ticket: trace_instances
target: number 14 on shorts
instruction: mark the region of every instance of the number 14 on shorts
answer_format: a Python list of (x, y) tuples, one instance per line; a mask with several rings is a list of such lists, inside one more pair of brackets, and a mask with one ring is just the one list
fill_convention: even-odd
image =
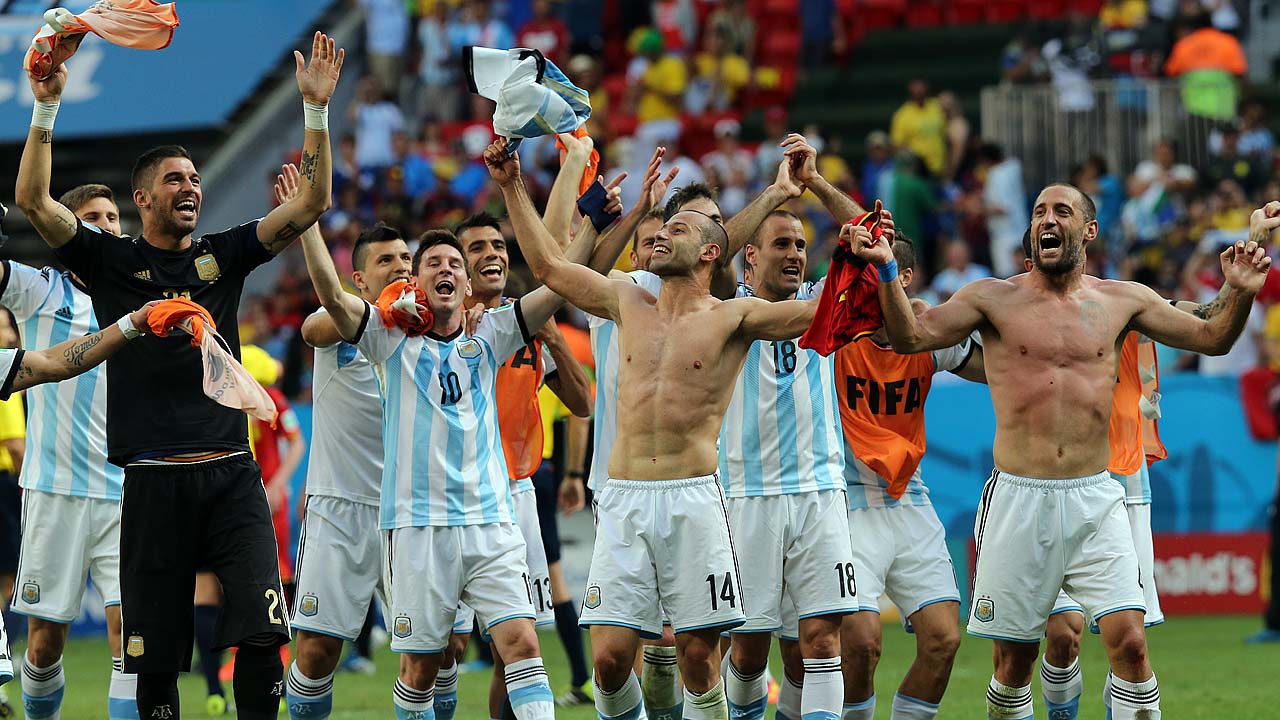
[(738, 607), (732, 572), (725, 572), (722, 579), (714, 573), (707, 576), (706, 581), (709, 586), (711, 606), (712, 611), (718, 610), (721, 602), (727, 603), (727, 607), (734, 608)]

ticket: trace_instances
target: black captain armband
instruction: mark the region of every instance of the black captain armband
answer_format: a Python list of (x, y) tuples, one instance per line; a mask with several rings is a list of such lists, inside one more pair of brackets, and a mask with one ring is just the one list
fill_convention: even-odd
[(608, 203), (608, 193), (600, 182), (593, 182), (588, 189), (577, 201), (577, 207), (583, 215), (589, 217), (597, 233), (601, 233), (607, 228), (618, 218), (619, 214), (606, 212), (605, 208)]

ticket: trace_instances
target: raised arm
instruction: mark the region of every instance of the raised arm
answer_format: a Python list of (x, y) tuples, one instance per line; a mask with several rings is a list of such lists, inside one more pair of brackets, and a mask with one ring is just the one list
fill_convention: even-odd
[(16, 392), (39, 384), (64, 380), (81, 374), (98, 365), (121, 348), (130, 340), (146, 332), (149, 311), (160, 301), (152, 301), (103, 330), (94, 334), (69, 340), (40, 351), (27, 351), (22, 354), (20, 367), (16, 371), (9, 392)]
[(335, 48), (335, 41), (318, 31), (314, 35), (310, 65), (305, 65), (301, 52), (294, 51), (297, 83), (304, 100), (305, 131), (301, 163), (302, 182), (300, 191), (296, 196), (272, 210), (257, 226), (257, 237), (266, 249), (277, 255), (315, 223), (330, 206), (332, 189), (331, 151), (327, 120), (328, 104), (338, 81), (345, 54), (344, 50)]
[(578, 138), (569, 133), (556, 135), (568, 150), (554, 181), (549, 195), (543, 220), (544, 224), (552, 238), (556, 240), (562, 248), (567, 248), (570, 242), (570, 233), (576, 210), (576, 201), (581, 179), (589, 161), (594, 142), (588, 137)]
[(1198, 306), (1190, 314), (1171, 305), (1149, 288), (1137, 284), (1125, 283), (1126, 290), (1132, 293), (1140, 306), (1130, 322), (1130, 327), (1163, 344), (1208, 355), (1222, 355), (1228, 352), (1245, 327), (1256, 293), (1261, 289), (1271, 265), (1271, 258), (1265, 255), (1265, 248), (1261, 245), (1280, 222), (1280, 218), (1266, 215), (1269, 210), (1280, 216), (1280, 203), (1271, 203), (1265, 208), (1257, 210), (1251, 218), (1250, 239), (1248, 243), (1238, 242), (1223, 252), (1221, 258), (1226, 282), (1219, 296), (1201, 310)]
[(778, 341), (795, 339), (804, 333), (811, 324), (818, 305), (818, 299), (771, 302), (756, 298), (749, 297), (735, 299), (727, 302), (742, 305), (744, 312), (739, 331), (747, 340), (759, 340)]
[(537, 333), (552, 357), (556, 365), (556, 374), (547, 380), (547, 384), (573, 414), (580, 418), (591, 417), (592, 403), (590, 384), (580, 364), (574, 356), (565, 339), (554, 321), (548, 321)]
[(789, 200), (800, 196), (804, 189), (792, 175), (790, 158), (784, 157), (778, 169), (775, 181), (750, 203), (726, 222), (725, 227), (729, 242), (726, 254), (732, 259), (754, 236), (760, 225), (770, 213)]
[(76, 234), (77, 220), (73, 213), (50, 195), (52, 129), (60, 98), (67, 80), (67, 69), (64, 63), (48, 79), (41, 81), (28, 77), (35, 100), (32, 122), (20, 162), (15, 191), (15, 203), (49, 246), (55, 249), (64, 245)]
[(802, 135), (792, 133), (787, 136), (781, 144), (784, 149), (784, 154), (790, 163), (790, 172), (792, 177), (814, 193), (837, 222), (843, 224), (864, 213), (865, 209), (848, 195), (834, 186), (818, 172), (816, 164), (817, 152)]
[[(328, 318), (308, 318), (303, 327), (304, 339), (317, 348), (337, 343), (332, 334), (334, 330), (340, 339), (354, 338), (364, 317), (365, 305), (363, 300), (349, 293), (343, 288), (331, 255), (317, 226), (314, 222), (301, 232), (301, 242), (306, 266), (318, 298), (328, 313)], [(282, 206), (295, 199), (300, 190), (299, 170), (291, 164), (286, 164), (277, 178), (275, 193)], [(326, 322), (332, 324), (332, 331), (323, 326)], [(307, 323), (311, 323), (311, 333), (307, 329)]]
[[(616, 283), (585, 267), (567, 261), (563, 252), (544, 226), (533, 205), (521, 177), (518, 157), (508, 153), (505, 139), (499, 138), (483, 154), (491, 176), (500, 186), (517, 241), (532, 272), (550, 291), (589, 313), (616, 320), (618, 315), (618, 291)], [(522, 311), (529, 326), (537, 326), (541, 324), (532, 311), (530, 304), (522, 300)], [(525, 297), (531, 300), (541, 293), (541, 289)], [(550, 317), (550, 312), (540, 320)]]
[[(881, 276), (878, 294), (885, 326), (891, 345), (896, 352), (903, 354), (935, 350), (955, 345), (980, 326), (984, 319), (979, 302), (990, 279), (979, 280), (965, 286), (948, 300), (917, 315), (905, 290), (897, 279), (897, 269), (891, 249), (892, 229), (888, 226), (884, 235), (878, 240), (873, 240), (871, 233), (862, 226), (846, 224), (841, 228), (840, 238), (849, 242), (858, 257), (880, 268)], [(892, 221), (882, 221), (883, 225), (890, 226)]]

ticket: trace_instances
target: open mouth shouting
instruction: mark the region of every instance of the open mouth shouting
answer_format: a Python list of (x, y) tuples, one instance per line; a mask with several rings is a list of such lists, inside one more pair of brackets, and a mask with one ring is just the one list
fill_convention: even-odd
[(785, 278), (792, 279), (800, 279), (801, 275), (801, 269), (799, 265), (789, 265), (782, 268), (781, 273)]
[(441, 280), (435, 284), (434, 289), (437, 295), (444, 299), (451, 299), (454, 295), (456, 291), (456, 285), (450, 280)]
[(1062, 247), (1063, 241), (1060, 235), (1054, 232), (1042, 232), (1039, 237), (1039, 244), (1041, 252), (1052, 251), (1059, 251)]
[(177, 202), (174, 206), (175, 211), (180, 219), (188, 221), (194, 221), (196, 217), (197, 204), (194, 198), (186, 198)]
[(666, 255), (671, 255), (671, 248), (665, 244), (655, 243), (653, 249), (653, 256)]
[(479, 268), (478, 273), (482, 278), (492, 281), (499, 281), (503, 276), (504, 270), (500, 263), (487, 263)]

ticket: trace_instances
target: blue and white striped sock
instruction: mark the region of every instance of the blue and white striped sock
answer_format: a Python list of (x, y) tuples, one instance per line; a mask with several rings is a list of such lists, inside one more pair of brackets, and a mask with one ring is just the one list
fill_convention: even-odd
[(435, 711), (437, 720), (453, 720), (457, 707), (458, 665), (455, 661), (450, 667), (441, 669), (437, 674), (435, 686)]
[(643, 648), (643, 657), (641, 681), (645, 709), (650, 720), (680, 720), (683, 716), (683, 707), (684, 695), (680, 686), (676, 651), (675, 647), (659, 646), (647, 646)]
[(842, 720), (873, 720), (875, 715), (876, 699), (874, 692), (870, 697), (863, 701), (855, 703), (848, 703), (843, 705), (842, 714)]
[(891, 714), (891, 720), (932, 720), (937, 716), (939, 705), (905, 695), (899, 692), (895, 694)]
[(844, 691), (840, 656), (825, 658), (803, 658), (804, 675), (802, 699), (802, 720), (839, 720), (842, 709)]
[(737, 668), (732, 662), (726, 658), (727, 671), (724, 675), (725, 695), (727, 699), (731, 717), (735, 720), (763, 720), (768, 702), (768, 683), (765, 672), (767, 668), (763, 668), (754, 674), (745, 673)]
[(775, 720), (801, 720), (802, 697), (803, 685), (793, 680), (784, 668), (775, 711)]
[(393, 692), (393, 698), (396, 720), (435, 720), (433, 705), (434, 694), (432, 689), (422, 690), (416, 690), (404, 684), (401, 680), (397, 678)]
[(604, 691), (593, 678), (594, 699), (598, 720), (642, 720), (647, 717), (642, 699), (642, 693), (639, 680), (636, 675), (629, 673), (623, 686), (611, 692)]
[(1048, 710), (1048, 717), (1052, 720), (1077, 720), (1079, 706), (1079, 700), (1083, 690), (1083, 681), (1078, 659), (1074, 660), (1067, 668), (1060, 668), (1051, 664), (1046, 658), (1042, 658), (1041, 667), (1042, 691)]
[(1031, 720), (1033, 716), (1033, 701), (1030, 685), (1016, 688), (1004, 685), (997, 680), (993, 676), (989, 684), (987, 695), (987, 715), (989, 720)]
[(1146, 720), (1161, 720), (1159, 687), (1154, 673), (1148, 680), (1138, 683), (1133, 683), (1114, 676), (1111, 679), (1112, 714), (1115, 720), (1135, 720), (1140, 717)]
[(112, 657), (113, 668), (109, 687), (108, 706), (109, 720), (139, 720), (139, 714), (136, 701), (137, 681), (137, 674), (126, 674), (122, 672), (122, 658)]
[(286, 700), (290, 720), (308, 719), (323, 720), (328, 718), (332, 711), (333, 683), (333, 673), (321, 678), (313, 679), (303, 674), (294, 661), (289, 670), (286, 686)]
[(25, 715), (32, 720), (59, 720), (61, 703), (64, 694), (65, 680), (61, 657), (51, 667), (43, 668), (35, 667), (24, 653), (21, 683)]
[(506, 685), (510, 704), (518, 720), (554, 720), (554, 700), (542, 658), (536, 657), (508, 664), (505, 670)]

